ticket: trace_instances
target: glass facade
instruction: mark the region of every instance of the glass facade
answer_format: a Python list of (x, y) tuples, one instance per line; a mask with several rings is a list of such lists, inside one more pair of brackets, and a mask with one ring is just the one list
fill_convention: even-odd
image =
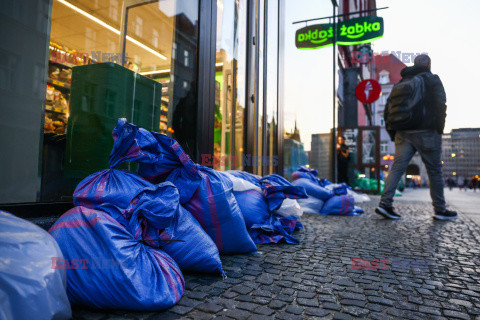
[(265, 135), (265, 150), (267, 158), (266, 165), (263, 170), (263, 174), (271, 174), (275, 173), (279, 163), (278, 140), (278, 90), (279, 74), (278, 69), (279, 49), (279, 40), (278, 42), (279, 30), (277, 26), (280, 26), (279, 19), (279, 1), (268, 1), (267, 30), (267, 61), (266, 90)]
[(215, 96), (214, 154), (213, 167), (218, 170), (243, 170), (242, 157), (244, 153), (244, 127), (246, 106), (245, 102), (246, 90), (245, 82), (246, 76), (247, 31), (246, 27), (247, 19), (247, 0), (218, 0), (217, 5), (217, 26), (216, 49)]
[(176, 139), (188, 153), (192, 153), (196, 137), (196, 55), (198, 44), (198, 2), (173, 0), (140, 2), (110, 0), (106, 3), (87, 1), (69, 2), (61, 0), (53, 2), (49, 51), (49, 65), (45, 119), (44, 150), (42, 165), (42, 180), (40, 201), (53, 201), (68, 200), (76, 185), (87, 175), (108, 167), (108, 158), (113, 142), (111, 131), (115, 126), (117, 119), (121, 117), (143, 128), (169, 135)]
[[(72, 192), (78, 183), (89, 174), (108, 168), (108, 158), (113, 145), (112, 130), (119, 118), (124, 118), (140, 127), (168, 135), (176, 139), (196, 162), (222, 170), (236, 169), (265, 174), (278, 172), (278, 76), (279, 0), (217, 0), (215, 10), (207, 10), (213, 3), (196, 0), (166, 0), (150, 1), (128, 0), (32, 0), (28, 6), (22, 2), (0, 1), (0, 26), (9, 37), (3, 37), (0, 43), (1, 139), (5, 151), (0, 157), (0, 204), (72, 202)], [(201, 106), (206, 89), (215, 93), (210, 109)], [(202, 156), (206, 149), (198, 146), (210, 137), (213, 141), (206, 158)], [(210, 63), (215, 70), (214, 77), (207, 79), (202, 71)], [(205, 32), (217, 35), (209, 43)], [(135, 172), (135, 165), (125, 166)], [(216, 11), (216, 19), (209, 15)], [(205, 123), (209, 116), (213, 121)]]

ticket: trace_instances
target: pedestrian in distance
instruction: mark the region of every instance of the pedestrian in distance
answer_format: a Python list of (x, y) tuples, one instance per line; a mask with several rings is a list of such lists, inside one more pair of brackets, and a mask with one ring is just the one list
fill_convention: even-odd
[(463, 184), (464, 186), (464, 190), (467, 191), (469, 184), (469, 182), (467, 178), (464, 178)]
[(479, 181), (477, 177), (475, 176), (474, 176), (471, 181), (471, 183), (474, 191), (475, 193), (478, 186), (479, 182)]
[(387, 131), (395, 145), (395, 153), (394, 162), (386, 181), (379, 205), (374, 211), (387, 219), (398, 219), (402, 217), (393, 210), (393, 199), (397, 186), (414, 154), (418, 151), (426, 167), (430, 183), (430, 193), (434, 210), (434, 218), (440, 220), (457, 219), (457, 213), (446, 209), (446, 204), (444, 196), (444, 184), (441, 159), (442, 151), (442, 136), (444, 128), (446, 115), (446, 96), (442, 82), (438, 76), (431, 73), (431, 59), (426, 55), (419, 55), (415, 58), (413, 66), (404, 68), (401, 72), (402, 80), (394, 86), (385, 106), (384, 117)]
[(457, 185), (460, 191), (461, 190), (462, 190), (464, 186), (464, 178), (462, 177), (458, 177), (457, 181)]
[(447, 185), (450, 191), (453, 189), (454, 185), (454, 181), (450, 176), (447, 180)]
[(337, 172), (338, 182), (340, 183), (345, 182), (343, 183), (349, 184), (348, 173), (348, 168), (350, 156), (349, 153), (349, 149), (347, 145), (345, 143), (345, 138), (342, 136), (338, 136), (337, 143)]

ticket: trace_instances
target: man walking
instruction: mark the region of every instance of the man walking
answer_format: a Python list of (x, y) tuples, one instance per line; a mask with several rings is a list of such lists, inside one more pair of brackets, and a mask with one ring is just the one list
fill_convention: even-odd
[(404, 68), (401, 72), (402, 80), (393, 88), (386, 105), (384, 115), (387, 130), (396, 147), (394, 162), (385, 183), (384, 191), (379, 204), (375, 211), (386, 218), (398, 220), (401, 216), (395, 212), (392, 206), (396, 188), (414, 154), (418, 151), (426, 167), (430, 183), (430, 193), (435, 214), (434, 219), (442, 220), (457, 219), (457, 213), (446, 209), (441, 159), (441, 146), (446, 114), (446, 97), (442, 82), (437, 75), (431, 74), (431, 59), (426, 55), (418, 55), (414, 61), (414, 66)]

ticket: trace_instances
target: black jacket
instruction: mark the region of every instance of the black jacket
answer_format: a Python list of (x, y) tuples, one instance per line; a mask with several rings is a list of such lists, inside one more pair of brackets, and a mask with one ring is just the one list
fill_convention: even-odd
[[(445, 124), (446, 112), (446, 94), (442, 82), (438, 76), (431, 73), (428, 67), (417, 65), (418, 66), (406, 67), (401, 72), (402, 80), (417, 75), (423, 77), (425, 83), (427, 96), (425, 101), (426, 109), (426, 116), (421, 125), (417, 128), (411, 130), (431, 129), (436, 130), (439, 134), (443, 134)], [(388, 114), (388, 110), (385, 110), (384, 117), (386, 125), (386, 129), (393, 142), (396, 131), (390, 128), (386, 119)]]

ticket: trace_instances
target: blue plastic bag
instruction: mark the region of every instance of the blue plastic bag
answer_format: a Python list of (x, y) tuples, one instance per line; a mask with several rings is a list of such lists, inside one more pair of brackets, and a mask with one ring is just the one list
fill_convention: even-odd
[(300, 186), (305, 188), (305, 190), (309, 197), (313, 197), (321, 200), (324, 201), (328, 200), (329, 198), (333, 196), (333, 192), (321, 186), (319, 182), (315, 182), (311, 180), (305, 178), (302, 178), (295, 180), (291, 183), (295, 186)]
[(347, 189), (351, 189), (350, 188), (347, 184), (343, 183), (336, 185), (332, 188), (327, 187), (327, 189), (331, 189), (334, 195), (344, 195), (348, 193), (347, 190)]
[(244, 191), (234, 192), (234, 195), (241, 210), (247, 229), (249, 229), (255, 224), (265, 224), (268, 220), (271, 214), (269, 209), (268, 204), (263, 194), (255, 190), (248, 190)]
[(256, 252), (256, 247), (248, 234), (243, 217), (233, 194), (231, 181), (220, 173), (212, 169), (195, 164), (176, 141), (162, 134), (150, 132), (139, 128), (123, 119), (119, 119), (118, 124), (114, 131), (115, 141), (112, 154), (128, 154), (128, 158), (139, 163), (139, 175), (154, 183), (158, 183), (166, 180), (172, 182), (180, 191), (180, 202), (194, 217), (215, 243), (220, 253), (230, 254)]
[(103, 212), (83, 207), (75, 207), (60, 217), (48, 232), (57, 240), (65, 258), (53, 262), (53, 267), (67, 269), (67, 292), (71, 303), (75, 305), (83, 305), (101, 309), (152, 310), (161, 310), (173, 306), (181, 297), (184, 291), (184, 280), (181, 272), (174, 260), (161, 250), (152, 248), (143, 243), (141, 234), (132, 235), (126, 228), (108, 214)]
[(54, 319), (70, 319), (72, 315), (70, 304), (66, 292), (66, 269), (52, 269), (52, 261), (64, 258), (56, 240), (44, 230), (30, 222), (0, 210), (0, 251), (1, 255), (0, 262), (0, 319), (24, 320), (31, 319), (49, 320)]
[(354, 206), (354, 210), (356, 214), (357, 213), (359, 215), (364, 213), (365, 211), (361, 208), (357, 206)]
[(132, 234), (141, 233), (145, 243), (154, 248), (160, 248), (173, 258), (182, 271), (217, 273), (224, 273), (218, 250), (215, 244), (189, 212), (179, 205), (179, 194), (177, 189), (171, 182), (166, 182), (141, 190), (132, 200), (128, 207), (117, 220), (124, 219), (126, 225)]
[(323, 178), (321, 179), (317, 177), (318, 173), (318, 171), (314, 169), (306, 168), (305, 166), (297, 167), (297, 171), (293, 172), (292, 175), (292, 180), (295, 181), (295, 180), (304, 178), (305, 179), (310, 180), (316, 184), (321, 185), (319, 186), (325, 187), (333, 183), (331, 183), (331, 182), (326, 179)]
[(351, 195), (345, 194), (340, 195), (335, 195), (328, 199), (324, 204), (319, 214), (328, 215), (347, 215), (345, 216), (357, 215), (354, 206), (354, 199)]
[(318, 181), (317, 177), (318, 173), (318, 171), (314, 169), (311, 169), (304, 166), (300, 166), (302, 167), (298, 167), (296, 171), (292, 173), (292, 179), (293, 181), (298, 179), (303, 178), (314, 181)]
[(298, 218), (293, 216), (287, 217), (281, 217), (274, 214), (270, 216), (268, 223), (262, 224), (256, 224), (252, 226), (249, 230), (251, 236), (255, 243), (260, 244), (275, 243), (279, 243), (280, 241), (284, 241), (289, 244), (300, 244), (299, 240), (292, 236), (293, 232), (298, 229), (304, 229)]
[[(292, 236), (295, 226), (301, 227), (301, 223), (297, 221), (298, 217), (283, 217), (276, 215), (273, 211), (278, 209), (286, 198), (296, 199), (301, 198), (306, 198), (307, 196), (303, 187), (296, 187), (279, 175), (274, 174), (259, 178), (251, 174), (239, 171), (227, 171), (235, 177), (251, 182), (255, 186), (261, 186), (262, 193), (255, 190), (234, 191), (235, 196), (243, 214), (249, 233), (255, 243), (259, 244), (270, 243), (277, 243), (282, 240), (290, 244), (297, 244), (300, 242)], [(292, 229), (292, 221), (295, 221), (294, 226)]]
[(184, 167), (179, 168), (173, 171), (168, 177), (168, 181), (172, 182), (178, 187), (180, 194), (180, 201), (184, 206), (195, 218), (215, 243), (220, 253), (227, 254), (252, 253), (257, 251), (256, 246), (248, 234), (245, 222), (240, 208), (233, 194), (232, 183), (228, 178), (213, 169), (197, 165), (198, 173), (202, 178), (201, 183), (193, 193), (192, 193), (189, 175)]
[(104, 211), (108, 213), (114, 213), (126, 209), (130, 202), (137, 193), (144, 188), (154, 186), (141, 177), (126, 170), (106, 169), (90, 175), (80, 182), (74, 192), (73, 199), (75, 205)]
[[(155, 240), (159, 237), (160, 231), (165, 240), (156, 246), (164, 249), (178, 264), (183, 271), (188, 271), (214, 273), (223, 273), (219, 252), (215, 245), (193, 217), (179, 205), (179, 194), (175, 186), (169, 183), (159, 186), (155, 186), (141, 177), (126, 170), (108, 169), (93, 174), (81, 181), (74, 193), (74, 205), (100, 210), (109, 214), (126, 227), (131, 224), (131, 213), (136, 205), (137, 212), (141, 212), (141, 217), (137, 219), (142, 221), (144, 237), (148, 237), (150, 232)], [(128, 145), (124, 144), (116, 144), (111, 153), (109, 165), (113, 167), (135, 158), (137, 152), (142, 150), (131, 148), (127, 149)], [(137, 131), (127, 131), (122, 134), (127, 135)], [(130, 227), (132, 234), (139, 231)]]
[[(109, 160), (109, 168), (90, 175), (81, 181), (77, 186), (73, 195), (73, 201), (76, 206), (83, 206), (89, 208), (102, 210), (106, 212), (115, 214), (119, 211), (126, 209), (132, 199), (141, 189), (152, 186), (153, 185), (141, 177), (129, 171), (123, 169), (119, 170), (113, 168), (119, 165), (132, 160), (135, 155), (134, 150), (130, 150), (127, 145), (116, 145), (112, 150)], [(115, 140), (117, 136), (114, 131), (113, 136)], [(122, 134), (133, 134), (127, 131)]]
[(269, 209), (271, 211), (278, 209), (286, 198), (295, 199), (303, 199), (308, 197), (307, 193), (303, 186), (296, 185), (292, 185), (289, 181), (282, 177), (277, 174), (272, 174), (261, 178), (260, 182), (263, 190), (264, 195), (267, 200)]

